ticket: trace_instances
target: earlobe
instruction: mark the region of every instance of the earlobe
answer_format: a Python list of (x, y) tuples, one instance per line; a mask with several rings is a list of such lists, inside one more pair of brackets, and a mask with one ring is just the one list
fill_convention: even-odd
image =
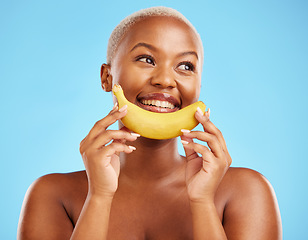
[(112, 75), (110, 73), (110, 65), (104, 64), (101, 67), (101, 85), (104, 91), (109, 92), (112, 90)]

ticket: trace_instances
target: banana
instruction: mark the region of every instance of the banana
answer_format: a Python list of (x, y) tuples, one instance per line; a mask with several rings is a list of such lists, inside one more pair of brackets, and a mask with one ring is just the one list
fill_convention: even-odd
[(161, 113), (153, 112), (145, 110), (130, 102), (125, 98), (121, 85), (114, 85), (112, 90), (118, 101), (119, 108), (127, 104), (127, 112), (126, 116), (121, 119), (122, 123), (129, 129), (139, 134), (144, 137), (154, 139), (168, 139), (177, 137), (182, 134), (181, 129), (186, 129), (191, 130), (198, 125), (198, 121), (195, 119), (194, 115), (198, 106), (204, 114), (206, 105), (200, 101), (192, 104), (178, 111), (169, 113)]

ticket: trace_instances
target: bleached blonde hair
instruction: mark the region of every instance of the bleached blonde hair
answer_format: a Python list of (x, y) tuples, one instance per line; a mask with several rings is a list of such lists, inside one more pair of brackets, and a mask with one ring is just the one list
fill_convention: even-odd
[(182, 14), (176, 10), (172, 8), (160, 6), (158, 7), (152, 7), (140, 10), (128, 16), (121, 21), (115, 28), (112, 32), (109, 39), (108, 43), (107, 52), (107, 64), (111, 64), (112, 60), (117, 49), (119, 44), (123, 38), (130, 28), (132, 26), (141, 20), (148, 17), (157, 16), (163, 16), (172, 17), (181, 21), (188, 25), (195, 33), (201, 45), (202, 54), (201, 58), (203, 63), (203, 46), (201, 38), (199, 34), (195, 28), (187, 18)]

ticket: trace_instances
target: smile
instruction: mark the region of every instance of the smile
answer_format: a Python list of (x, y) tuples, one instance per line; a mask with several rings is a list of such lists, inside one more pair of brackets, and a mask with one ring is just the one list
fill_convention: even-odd
[(167, 101), (153, 100), (142, 100), (141, 103), (145, 105), (157, 107), (172, 109), (176, 108), (175, 107), (173, 104)]
[(137, 105), (142, 108), (148, 111), (163, 113), (173, 112), (179, 110), (180, 108), (180, 104), (178, 100), (174, 97), (168, 94), (164, 93), (150, 93), (138, 98), (137, 99)]

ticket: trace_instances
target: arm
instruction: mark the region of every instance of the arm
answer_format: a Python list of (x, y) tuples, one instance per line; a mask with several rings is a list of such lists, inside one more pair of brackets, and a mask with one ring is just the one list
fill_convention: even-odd
[(53, 240), (51, 239), (65, 240), (69, 239), (73, 230), (73, 226), (63, 206), (59, 192), (59, 188), (58, 183), (61, 182), (61, 176), (58, 174), (51, 174), (39, 178), (31, 185), (26, 194), (22, 208), (19, 221), (17, 235), (17, 240)]
[(91, 197), (89, 193), (85, 202), (74, 231), (72, 235), (71, 239), (106, 239), (107, 237), (110, 211), (112, 202), (112, 197), (107, 196), (105, 197), (100, 197), (92, 196)]
[[(202, 114), (197, 111), (195, 117), (203, 126), (205, 132), (197, 131), (190, 132), (184, 130), (182, 140), (187, 158), (186, 177), (186, 181), (188, 193), (190, 199), (193, 221), (194, 239), (209, 239), (213, 240), (218, 239), (280, 239), (280, 231), (279, 212), (273, 192), (267, 181), (260, 177), (251, 178), (251, 183), (248, 181), (250, 178), (242, 177), (240, 182), (230, 181), (238, 178), (236, 176), (230, 177), (225, 175), (232, 161), (227, 149), (224, 139), (221, 133), (209, 119), (209, 112)], [(224, 215), (223, 223), (221, 222), (215, 207), (214, 200), (218, 186), (220, 185), (221, 181), (228, 185), (227, 189), (232, 188), (231, 198), (226, 204)], [(209, 148), (193, 141), (194, 138), (207, 143)], [(273, 227), (274, 231), (269, 231), (270, 227)], [(268, 220), (264, 221), (265, 217)]]
[(280, 214), (278, 205), (274, 191), (271, 185), (265, 177), (259, 173), (249, 169), (240, 168), (231, 170), (230, 173), (229, 183), (233, 185), (231, 197), (230, 198), (225, 209), (224, 216), (224, 228), (230, 240), (234, 239), (239, 240), (245, 239), (268, 240), (278, 240), (282, 239), (282, 230)]
[[(280, 214), (278, 205), (274, 191), (271, 185), (265, 177), (259, 173), (249, 169), (239, 168), (230, 170), (227, 177), (222, 181), (229, 181), (225, 184), (232, 189), (231, 193), (224, 211), (223, 226), (216, 211), (215, 205), (211, 202), (207, 202), (191, 203), (194, 231), (196, 239), (202, 239), (202, 236), (209, 236), (209, 232), (217, 236), (217, 239), (240, 240), (244, 240), (248, 239), (255, 240), (282, 240), (282, 227)], [(212, 237), (208, 239), (216, 239)]]
[(98, 240), (107, 239), (110, 211), (113, 197), (118, 187), (118, 179), (120, 171), (120, 163), (119, 154), (122, 152), (129, 154), (136, 148), (125, 144), (126, 141), (135, 141), (139, 135), (122, 130), (107, 130), (108, 127), (126, 115), (127, 111), (127, 106), (125, 106), (120, 109), (115, 105), (112, 111), (104, 118), (96, 123), (84, 140), (83, 139), (80, 145), (80, 150), (86, 169), (88, 180), (88, 194), (84, 205), (77, 222), (73, 233), (70, 240)]
[(206, 201), (202, 202), (191, 202), (191, 208), (193, 219), (193, 228), (194, 238), (195, 240), (202, 239), (212, 239), (210, 240), (220, 239), (218, 240), (228, 239), (225, 232), (217, 212), (215, 204), (211, 201), (207, 202)]
[[(220, 240), (227, 239), (227, 237), (216, 209), (214, 202), (217, 189), (226, 172), (231, 164), (232, 160), (228, 152), (225, 142), (221, 133), (209, 119), (209, 111), (204, 114), (199, 110), (197, 110), (195, 116), (198, 121), (202, 124), (204, 131), (192, 131), (182, 130), (183, 134), (182, 139), (183, 146), (186, 154), (187, 165), (186, 166), (186, 182), (188, 194), (190, 201), (193, 223), (194, 240), (203, 240), (207, 239), (214, 240)], [(193, 138), (207, 143), (208, 147), (193, 141)]]
[(57, 240), (64, 239), (78, 240), (80, 239), (85, 240), (89, 239), (94, 240), (98, 239), (102, 240), (107, 238), (109, 218), (112, 200), (118, 186), (118, 178), (120, 170), (119, 152), (131, 153), (135, 148), (125, 145), (126, 141), (135, 141), (138, 135), (122, 130), (107, 130), (107, 128), (118, 120), (125, 116), (127, 111), (124, 107), (121, 111), (115, 106), (112, 111), (104, 118), (96, 123), (84, 140), (80, 143), (80, 150), (86, 169), (88, 181), (88, 194), (80, 215), (74, 228), (63, 206), (59, 188), (60, 181), (53, 180), (48, 177), (48, 181), (44, 178), (35, 184), (27, 195), (21, 215), (20, 226), (18, 233), (18, 239), (21, 240), (29, 239), (33, 240), (38, 239), (49, 240), (53, 239)]
[[(83, 234), (87, 234), (95, 233), (96, 236), (106, 236), (107, 233), (110, 207), (112, 200), (110, 197), (103, 198), (87, 197), (75, 228), (75, 231), (71, 221), (67, 214), (66, 210), (63, 205), (63, 193), (67, 190), (58, 184), (65, 185), (65, 179), (59, 174), (51, 174), (42, 177), (35, 181), (30, 187), (26, 195), (20, 216), (17, 240), (65, 240), (78, 238), (85, 239)], [(95, 239), (94, 237), (90, 239)]]

